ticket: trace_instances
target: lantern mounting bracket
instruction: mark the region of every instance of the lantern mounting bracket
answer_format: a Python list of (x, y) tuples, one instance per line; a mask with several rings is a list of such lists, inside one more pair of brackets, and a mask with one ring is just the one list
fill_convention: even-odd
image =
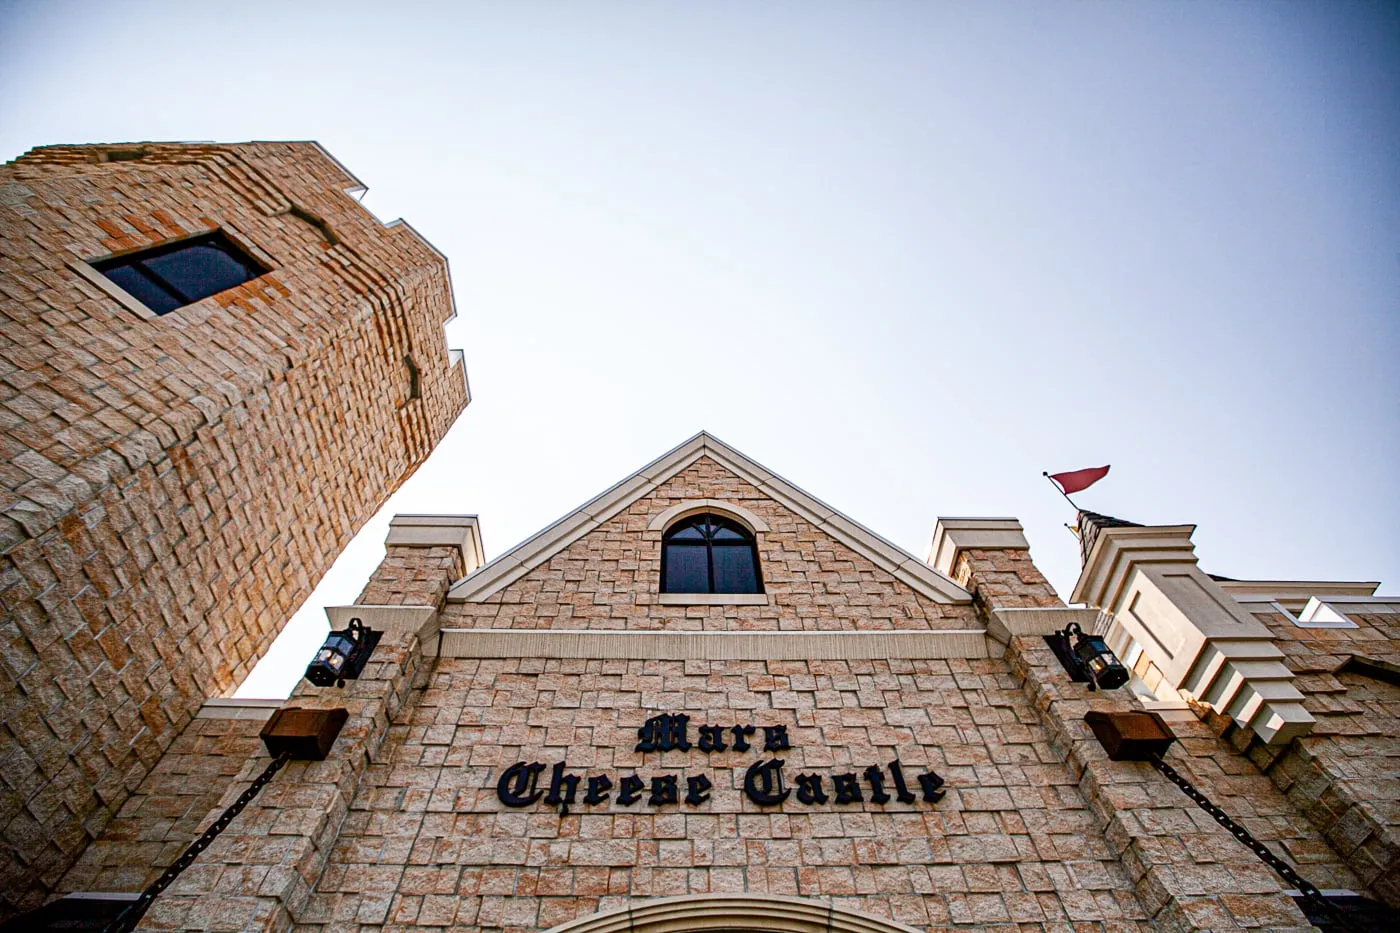
[(1102, 638), (1095, 635), (1086, 635), (1078, 623), (1071, 623), (1064, 629), (1043, 637), (1073, 681), (1087, 683), (1089, 690), (1114, 689), (1122, 686), (1128, 682), (1130, 675)]
[(1070, 636), (1079, 632), (1079, 626), (1075, 623), (1071, 623), (1065, 629), (1043, 636), (1045, 641), (1073, 682), (1086, 682), (1090, 684), (1090, 689), (1094, 689), (1093, 681), (1073, 651), (1070, 641)]
[(382, 632), (366, 626), (364, 630), (364, 645), (363, 649), (354, 653), (348, 660), (344, 671), (338, 685), (343, 687), (345, 679), (357, 679), (362, 671), (366, 663), (381, 640)]

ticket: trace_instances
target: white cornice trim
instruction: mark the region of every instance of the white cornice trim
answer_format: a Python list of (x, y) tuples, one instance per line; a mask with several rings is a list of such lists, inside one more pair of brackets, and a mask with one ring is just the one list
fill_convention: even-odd
[(856, 631), (743, 631), (731, 632), (476, 629), (445, 628), (440, 631), (440, 658), (505, 658), (673, 660), (843, 660), (986, 658), (1001, 655), (1003, 647), (991, 644), (986, 630)]
[(712, 436), (701, 432), (453, 585), (447, 596), (448, 602), (478, 602), (484, 600), (530, 572), (706, 455), (778, 502), (875, 564), (921, 595), (939, 604), (970, 604), (972, 595), (945, 575)]

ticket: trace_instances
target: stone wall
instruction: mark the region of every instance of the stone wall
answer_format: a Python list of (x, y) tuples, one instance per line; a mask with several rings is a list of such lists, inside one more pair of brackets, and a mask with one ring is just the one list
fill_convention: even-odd
[[(1006, 661), (566, 661), (441, 659), (411, 712), (395, 724), (355, 803), (309, 909), (305, 928), (365, 929), (378, 925), (533, 931), (646, 896), (743, 891), (811, 896), (921, 927), (992, 923), (1008, 929), (1055, 929), (1072, 922), (1107, 922), (1116, 930), (1144, 929), (1146, 915), (1069, 770), (1052, 752)], [(910, 774), (930, 767), (949, 782), (943, 802), (802, 805), (794, 799), (767, 811), (744, 797), (740, 784), (757, 751), (636, 753), (639, 727), (659, 710), (688, 714), (697, 723), (786, 725), (793, 749), (780, 754), (789, 783), (800, 772), (829, 776), (899, 759)], [(618, 805), (576, 806), (567, 816), (544, 804), (515, 811), (501, 806), (494, 790), (504, 768), (516, 761), (566, 762), (578, 774), (621, 776), (705, 775), (715, 787), (704, 805)]]
[(1311, 733), (1280, 750), (1245, 741), (1235, 730), (1226, 730), (1256, 762), (1264, 766), (1277, 786), (1286, 792), (1294, 807), (1312, 821), (1374, 896), (1400, 909), (1400, 686), (1343, 668), (1353, 654), (1400, 666), (1400, 614), (1348, 612), (1356, 628), (1304, 628), (1276, 613), (1257, 613), (1274, 634), (1306, 698), (1305, 707), (1318, 721)]
[[(509, 931), (541, 929), (649, 897), (736, 892), (794, 895), (931, 930), (1307, 929), (1306, 922), (1275, 876), (1175, 788), (1144, 765), (1109, 762), (1082, 720), (1087, 710), (1139, 708), (1126, 691), (1094, 695), (1069, 680), (1039, 637), (1019, 634), (989, 659), (773, 660), (540, 658), (517, 656), (437, 659), (421, 693), (409, 700), (369, 770), (297, 929), (442, 928)], [(992, 613), (1031, 609), (1062, 623), (1072, 617), (1021, 549), (967, 550), (956, 560), (954, 577), (974, 593), (974, 605), (943, 605), (919, 596), (715, 463), (703, 459), (483, 602), (446, 603), (439, 619), (444, 627), (489, 627), (728, 633), (789, 630), (797, 642), (826, 630), (862, 632), (994, 627)], [(799, 773), (833, 776), (899, 760), (907, 773), (932, 769), (947, 781), (942, 801), (758, 805), (740, 789), (757, 752), (637, 751), (638, 729), (658, 713), (687, 714), (691, 723), (785, 725), (793, 748), (779, 753), (789, 785)], [(651, 517), (684, 500), (728, 498), (762, 518), (771, 528), (759, 538), (769, 606), (667, 606), (657, 591), (660, 531), (647, 529)], [(1178, 721), (1173, 763), (1321, 886), (1353, 887), (1357, 880), (1323, 838), (1257, 768), (1200, 722)], [(582, 780), (568, 813), (542, 799), (517, 810), (499, 800), (498, 781), (518, 761), (543, 763), (540, 788), (559, 761)], [(648, 804), (652, 777), (705, 777), (714, 788), (702, 804)], [(616, 800), (620, 781), (634, 773), (643, 779), (643, 800), (625, 805)], [(613, 781), (608, 801), (590, 806), (580, 800), (594, 775)]]
[[(463, 371), (448, 355), (441, 329), (452, 308), (444, 260), (406, 226), (385, 228), (342, 191), (357, 182), (312, 143), (53, 148), (37, 149), (0, 170), (0, 347), (0, 688), (4, 692), (0, 808), (0, 916), (36, 904), (118, 811), (207, 698), (235, 687), (356, 531), (424, 459), (467, 402)], [(226, 230), (274, 270), (241, 286), (158, 318), (144, 319), (77, 272), (72, 264), (213, 229)], [(412, 398), (405, 356), (420, 370), (420, 396)]]
[[(362, 677), (342, 689), (300, 686), (293, 704), (348, 707), (351, 719), (326, 762), (293, 764), (151, 909), (144, 929), (353, 931), (427, 929), (524, 933), (660, 897), (734, 894), (788, 896), (933, 933), (969, 930), (1028, 933), (1309, 929), (1280, 880), (1164, 777), (1143, 763), (1110, 762), (1083, 720), (1089, 710), (1128, 711), (1142, 706), (1128, 690), (1094, 693), (1070, 681), (1039, 634), (1097, 613), (1064, 607), (1021, 547), (961, 549), (951, 565), (972, 601), (940, 602), (919, 594), (711, 460), (701, 459), (493, 595), (457, 603), (446, 594), (463, 556), (435, 540), (390, 549), (355, 606), (330, 610), (369, 618), (386, 636)], [(1209, 723), (1180, 712), (1169, 761), (1254, 834), (1321, 887), (1359, 888), (1358, 875), (1285, 790)], [(665, 606), (655, 583), (660, 536), (650, 519), (683, 501), (731, 497), (767, 524), (759, 544), (770, 605)], [(928, 656), (821, 657), (833, 641), (927, 646)], [(684, 716), (688, 747), (638, 749), (659, 715)], [(780, 761), (786, 797), (765, 801), (744, 785), (756, 765)], [(91, 860), (99, 872), (124, 848), (140, 859), (172, 852), (104, 838)], [(620, 638), (657, 647), (653, 657), (612, 657)], [(219, 803), (224, 806), (267, 760), (250, 759)], [(989, 657), (933, 657), (970, 637)], [(701, 725), (723, 726), (724, 750), (702, 748)], [(149, 809), (178, 809), (152, 779)], [(798, 796), (809, 775), (820, 776), (824, 800)], [(849, 774), (860, 798), (839, 801), (837, 779)], [(736, 750), (731, 727), (749, 725), (751, 748)], [(722, 640), (734, 657), (697, 656)], [(931, 796), (917, 779), (926, 773), (943, 779)], [(765, 729), (785, 729), (786, 740), (767, 747)], [(891, 763), (897, 761), (909, 794), (899, 795)], [(560, 656), (531, 655), (544, 638)], [(634, 776), (640, 797), (622, 799)], [(481, 656), (452, 656), (465, 645)]]

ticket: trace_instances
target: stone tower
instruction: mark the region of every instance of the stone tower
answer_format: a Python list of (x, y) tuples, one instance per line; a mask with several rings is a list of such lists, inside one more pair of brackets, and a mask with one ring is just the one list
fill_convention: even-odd
[(0, 918), (38, 903), (101, 831), (204, 702), (234, 689), (354, 534), (425, 459), (470, 399), (460, 353), (446, 349), (442, 326), (454, 312), (446, 259), (405, 223), (381, 224), (351, 196), (364, 187), (315, 142), (54, 146), (35, 149), (0, 169), (0, 444), (0, 632), (4, 764), (0, 771)]

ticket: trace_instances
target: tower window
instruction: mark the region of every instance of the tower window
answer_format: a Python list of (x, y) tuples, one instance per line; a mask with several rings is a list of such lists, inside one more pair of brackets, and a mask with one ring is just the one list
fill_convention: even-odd
[(763, 593), (755, 539), (750, 531), (733, 521), (713, 514), (705, 513), (685, 518), (673, 525), (662, 538), (661, 593)]
[(220, 232), (216, 232), (166, 245), (93, 263), (93, 267), (156, 314), (161, 315), (240, 285), (268, 271)]

